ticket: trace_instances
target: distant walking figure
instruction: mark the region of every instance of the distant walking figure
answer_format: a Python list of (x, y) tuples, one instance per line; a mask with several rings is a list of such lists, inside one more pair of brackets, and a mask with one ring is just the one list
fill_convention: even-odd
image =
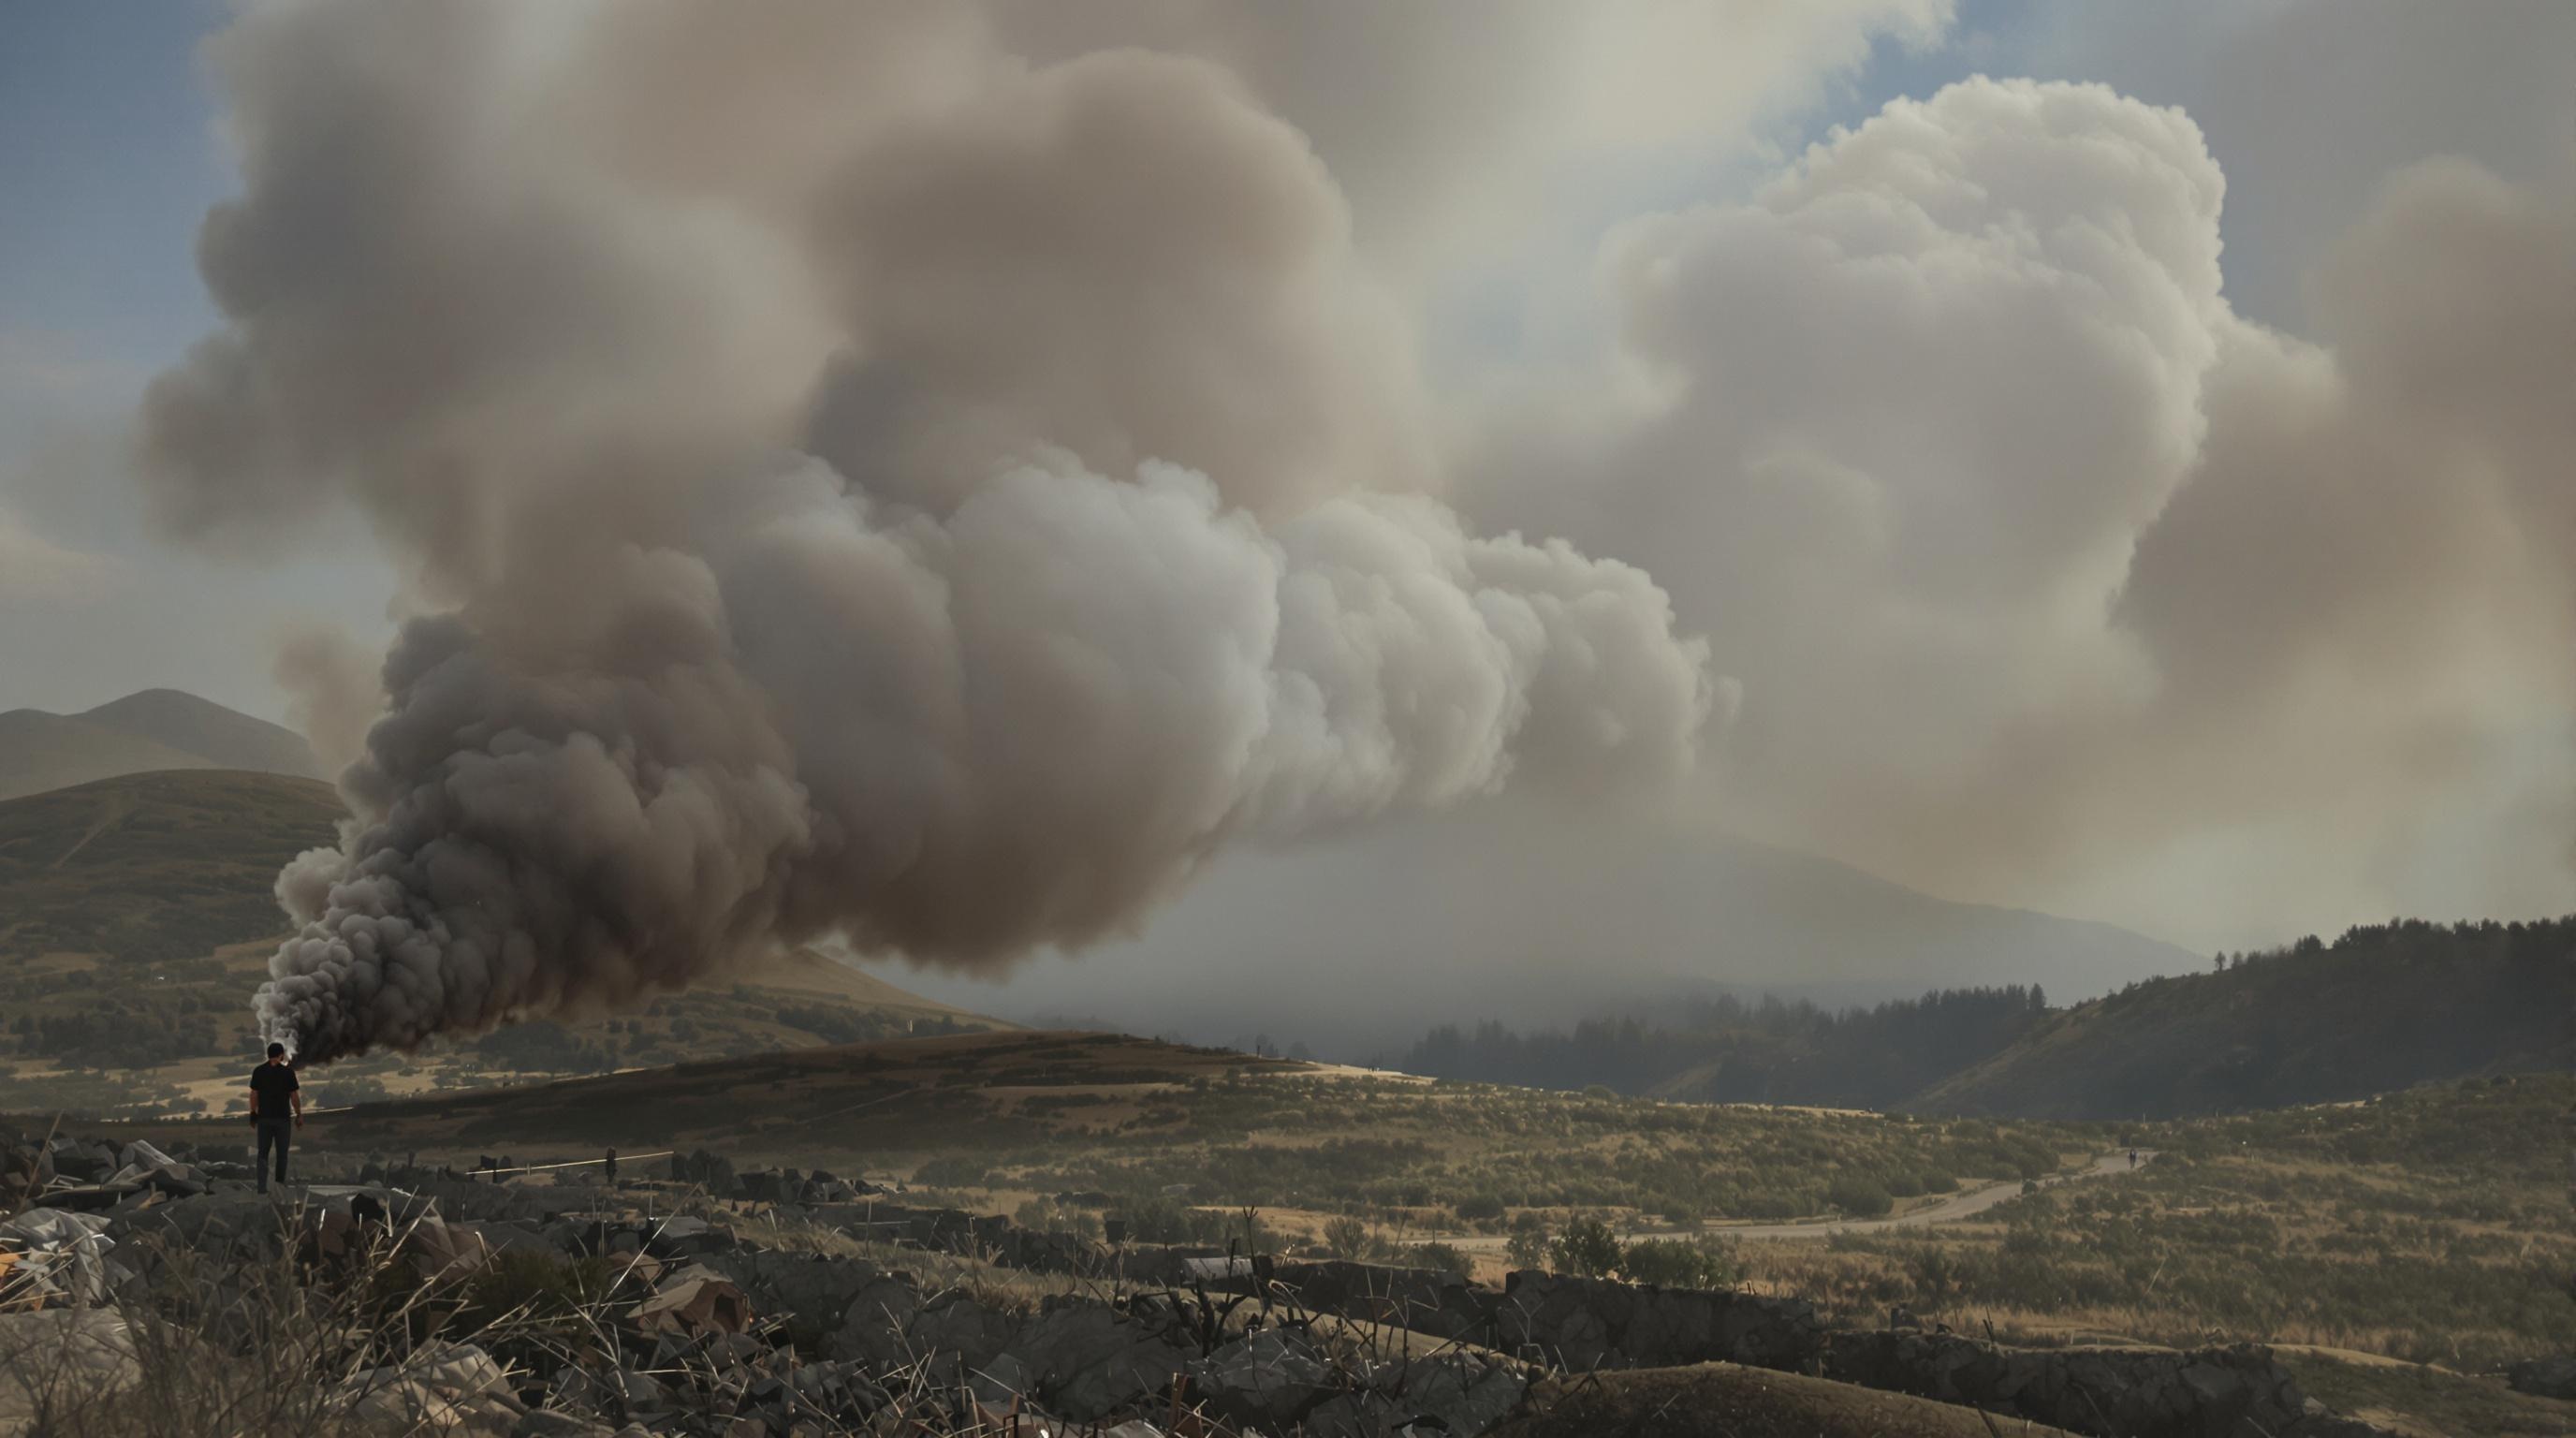
[(2138, 1166), (2139, 1160), (2139, 1156), (2137, 1151), (2133, 1149), (2129, 1151), (2128, 1156), (2129, 1165), (2133, 1170)]
[(281, 1187), (286, 1183), (292, 1130), (303, 1125), (300, 1085), (296, 1073), (287, 1062), (283, 1043), (270, 1043), (266, 1061), (255, 1069), (249, 1080), (253, 1122), (257, 1136), (258, 1191), (267, 1193), (270, 1181), (270, 1153), (274, 1150), (274, 1175)]

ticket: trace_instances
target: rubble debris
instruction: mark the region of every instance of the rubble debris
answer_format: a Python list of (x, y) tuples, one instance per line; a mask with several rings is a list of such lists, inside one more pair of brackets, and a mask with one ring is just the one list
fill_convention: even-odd
[(697, 1264), (668, 1276), (658, 1285), (654, 1295), (631, 1310), (627, 1316), (642, 1332), (694, 1335), (745, 1333), (751, 1326), (754, 1314), (748, 1297), (739, 1286), (711, 1268)]
[(110, 1221), (99, 1216), (39, 1207), (0, 1222), (0, 1311), (35, 1308), (56, 1304), (90, 1306), (104, 1303), (121, 1273), (106, 1256), (116, 1243), (107, 1234)]
[(348, 1415), (368, 1430), (406, 1438), (415, 1433), (508, 1435), (515, 1430), (527, 1407), (513, 1394), (501, 1368), (478, 1346), (458, 1344), (433, 1346), (401, 1364), (364, 1371), (345, 1379), (337, 1396)]

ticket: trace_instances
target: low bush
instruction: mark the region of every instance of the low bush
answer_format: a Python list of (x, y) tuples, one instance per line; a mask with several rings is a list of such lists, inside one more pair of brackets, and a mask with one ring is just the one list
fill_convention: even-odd
[(1856, 1217), (1874, 1217), (1886, 1215), (1893, 1208), (1894, 1198), (1885, 1184), (1873, 1176), (1858, 1174), (1846, 1174), (1836, 1178), (1827, 1189), (1826, 1201), (1846, 1215)]

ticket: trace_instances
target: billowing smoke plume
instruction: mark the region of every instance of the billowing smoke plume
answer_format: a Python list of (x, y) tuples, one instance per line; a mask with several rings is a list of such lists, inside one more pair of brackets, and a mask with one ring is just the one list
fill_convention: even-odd
[(264, 1027), (316, 1061), (681, 986), (779, 942), (829, 931), (926, 962), (974, 966), (1125, 930), (1222, 843), (1295, 837), (1524, 780), (1659, 787), (1687, 768), (1713, 699), (1705, 655), (1643, 572), (1553, 543), (1474, 536), (1422, 488), (1439, 470), (1404, 323), (1356, 261), (1342, 197), (1301, 136), (1208, 62), (1114, 50), (1036, 66), (1007, 56), (966, 8), (781, 7), (762, 25), (694, 5), (557, 8), (442, 4), (257, 10), (215, 46), (247, 192), (208, 218), (200, 260), (229, 322), (148, 396), (143, 440), (167, 513), (192, 528), (284, 527), (340, 495), (362, 503), (435, 612), (406, 624), (384, 666), (385, 711), (342, 783), (356, 813), (338, 847), (299, 858), (277, 888), (299, 925), (256, 1000)]
[(1815, 146), (1746, 201), (1635, 220), (1605, 247), (1604, 295), (1621, 353), (1610, 379), (1532, 393), (1493, 426), (1465, 507), (1635, 559), (1657, 575), (1746, 696), (1724, 766), (1732, 812), (1764, 833), (1948, 894), (2047, 904), (2216, 944), (2268, 940), (2398, 912), (2523, 916), (2562, 912), (2575, 894), (2576, 500), (2567, 457), (2576, 450), (2576, 152), (2561, 155), (2553, 184), (2520, 186), (2459, 160), (2397, 170), (2310, 275), (2311, 340), (2240, 316), (2221, 283), (2221, 217), (2233, 191), (2190, 117), (2091, 86), (1974, 79), (1885, 110)]

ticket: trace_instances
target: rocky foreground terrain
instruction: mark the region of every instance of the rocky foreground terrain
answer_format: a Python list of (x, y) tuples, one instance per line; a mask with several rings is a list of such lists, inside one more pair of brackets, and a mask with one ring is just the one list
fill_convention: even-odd
[(1440, 1272), (1170, 1248), (1114, 1248), (953, 1211), (910, 1208), (826, 1174), (737, 1173), (704, 1155), (532, 1175), (477, 1175), (376, 1164), (270, 1196), (255, 1193), (244, 1167), (187, 1149), (1, 1135), (0, 1434), (447, 1434), (518, 1438), (948, 1434), (1264, 1435), (1881, 1434), (2081, 1433), (2115, 1438), (2355, 1438), (2380, 1431), (2325, 1411), (2260, 1347), (2018, 1349), (1906, 1323), (1880, 1330), (1831, 1329), (1794, 1297), (1638, 1286), (1529, 1271), (1484, 1288)]

